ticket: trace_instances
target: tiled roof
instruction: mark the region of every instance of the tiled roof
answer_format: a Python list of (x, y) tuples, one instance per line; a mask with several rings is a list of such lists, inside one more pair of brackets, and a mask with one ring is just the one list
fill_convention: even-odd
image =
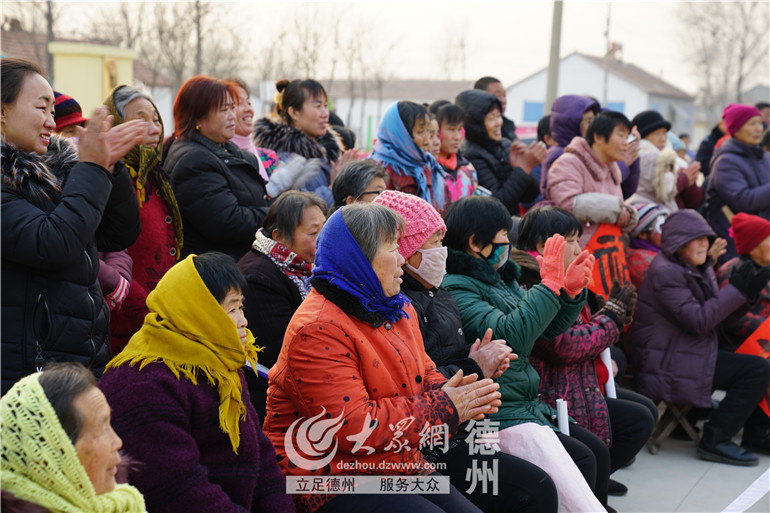
[[(625, 79), (651, 94), (692, 100), (694, 97), (684, 91), (635, 65), (616, 59), (611, 59), (609, 63), (609, 71)], [(604, 59), (578, 52), (573, 52), (579, 55), (600, 67), (604, 67)]]
[[(4, 57), (14, 57), (26, 59), (37, 64), (47, 73), (45, 56), (46, 34), (36, 34), (24, 31), (9, 31), (3, 30), (0, 34), (0, 53)], [(155, 74), (143, 61), (136, 59), (133, 64), (134, 78), (148, 86), (153, 85), (157, 87), (169, 87), (173, 84), (165, 75)], [(105, 44), (105, 41), (92, 41), (62, 38), (56, 38), (56, 42), (71, 42), (101, 44)]]
[[(468, 81), (459, 81), (390, 79), (382, 82), (382, 99), (402, 99), (420, 102), (430, 102), (441, 99), (452, 101), (460, 92), (472, 88), (474, 82)], [(328, 89), (328, 93), (331, 98), (343, 98), (350, 97), (349, 81), (344, 79), (335, 79), (330, 88), (328, 79), (319, 81)], [(361, 97), (365, 86), (367, 99), (375, 99), (379, 96), (377, 84), (372, 80), (356, 80), (355, 85), (355, 93), (357, 97)]]

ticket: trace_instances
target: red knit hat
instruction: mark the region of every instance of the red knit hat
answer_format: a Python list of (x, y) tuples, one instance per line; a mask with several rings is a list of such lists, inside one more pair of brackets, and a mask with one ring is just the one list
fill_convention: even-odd
[(731, 104), (724, 108), (722, 117), (725, 121), (726, 128), (730, 136), (732, 136), (744, 126), (749, 119), (756, 116), (761, 116), (759, 110), (752, 106), (741, 104)]
[(406, 226), (405, 232), (398, 239), (398, 251), (406, 259), (410, 258), (436, 231), (446, 232), (446, 226), (439, 213), (428, 203), (420, 197), (398, 191), (385, 190), (376, 197), (374, 202), (385, 206), (395, 211), (404, 219)]
[(766, 238), (770, 235), (770, 221), (757, 216), (745, 213), (739, 213), (734, 215), (731, 221), (733, 236), (738, 254), (743, 255), (747, 254), (760, 244)]
[(55, 100), (54, 113), (54, 118), (56, 125), (55, 131), (60, 131), (68, 126), (76, 124), (82, 125), (89, 120), (82, 115), (82, 109), (78, 103), (70, 96), (54, 91)]

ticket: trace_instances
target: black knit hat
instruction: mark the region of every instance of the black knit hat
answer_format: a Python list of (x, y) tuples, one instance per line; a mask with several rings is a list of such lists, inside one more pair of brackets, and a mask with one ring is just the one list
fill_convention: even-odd
[(653, 110), (648, 110), (640, 113), (635, 116), (632, 121), (632, 125), (636, 126), (642, 138), (646, 137), (647, 135), (660, 128), (666, 128), (666, 130), (670, 130), (671, 124), (662, 117), (661, 114)]

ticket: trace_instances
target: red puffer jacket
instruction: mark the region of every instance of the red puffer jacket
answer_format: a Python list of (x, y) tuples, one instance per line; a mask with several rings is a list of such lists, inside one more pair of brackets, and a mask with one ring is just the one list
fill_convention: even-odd
[[(441, 387), (446, 381), (425, 352), (415, 310), (411, 305), (404, 307), (409, 316), (394, 323), (384, 322), (377, 316), (365, 311), (353, 297), (318, 279), (319, 284), (301, 304), (288, 326), (278, 361), (270, 370), (266, 417), (263, 428), (275, 447), (280, 466), (286, 475), (430, 474), (420, 450), (420, 432), (426, 426), (447, 425), (449, 436), (457, 431), (458, 415), (452, 402)], [(299, 458), (311, 459), (303, 448), (302, 430), (313, 423), (320, 430), (319, 421), (327, 421), (323, 433), (334, 438), (314, 444), (313, 449), (320, 453), (311, 464), (304, 464)], [(298, 511), (313, 511), (336, 496), (329, 494), (299, 494), (295, 496)]]

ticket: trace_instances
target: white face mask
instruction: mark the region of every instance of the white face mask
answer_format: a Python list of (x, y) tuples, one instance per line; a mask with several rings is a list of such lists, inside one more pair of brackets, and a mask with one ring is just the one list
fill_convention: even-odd
[(442, 246), (437, 248), (423, 249), (416, 250), (421, 253), (422, 259), (418, 268), (415, 268), (406, 262), (406, 267), (415, 273), (426, 282), (434, 287), (439, 287), (441, 283), (446, 270), (447, 250), (446, 246)]

